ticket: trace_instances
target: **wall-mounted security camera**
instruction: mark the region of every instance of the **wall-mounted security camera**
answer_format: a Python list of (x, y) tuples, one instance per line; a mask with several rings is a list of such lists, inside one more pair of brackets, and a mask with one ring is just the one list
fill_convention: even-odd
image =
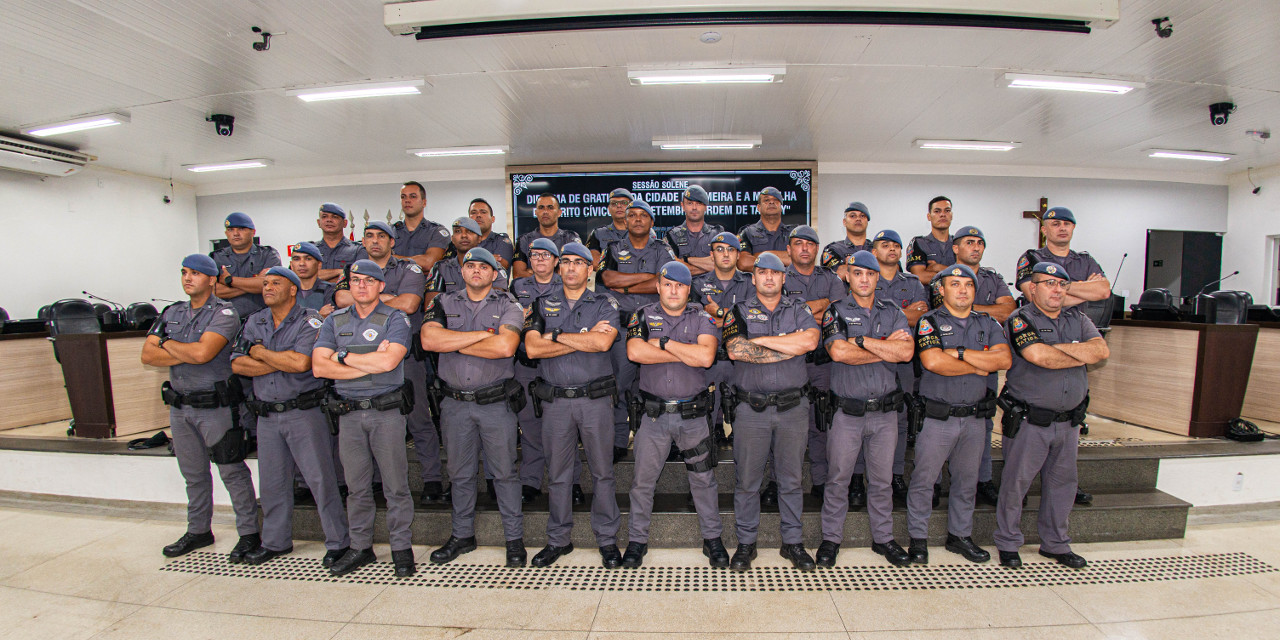
[(1229, 117), (1234, 111), (1236, 107), (1233, 103), (1229, 102), (1212, 103), (1209, 107), (1212, 124), (1216, 126), (1225, 125), (1228, 121)]
[(261, 35), (263, 41), (253, 43), (252, 47), (254, 51), (262, 52), (269, 50), (272, 34), (268, 32), (264, 32), (260, 27), (254, 26), (251, 29), (253, 33)]
[(1169, 17), (1164, 17), (1150, 20), (1155, 27), (1156, 34), (1162, 39), (1171, 37), (1173, 30)]
[(233, 130), (234, 116), (223, 114), (213, 114), (205, 120), (214, 123), (216, 133), (221, 136), (232, 136)]

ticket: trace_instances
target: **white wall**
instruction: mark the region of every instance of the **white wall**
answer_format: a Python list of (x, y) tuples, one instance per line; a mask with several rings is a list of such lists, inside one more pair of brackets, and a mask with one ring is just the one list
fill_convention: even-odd
[[(1239, 269), (1240, 275), (1223, 284), (1222, 288), (1248, 291), (1259, 305), (1273, 303), (1274, 289), (1279, 286), (1267, 253), (1267, 236), (1280, 235), (1280, 165), (1252, 171), (1252, 185), (1246, 172), (1231, 176), (1228, 189), (1229, 227), (1223, 243), (1223, 274)], [(1253, 195), (1254, 184), (1262, 188), (1258, 195)]]
[[(172, 299), (182, 294), (178, 275), (181, 258), (197, 250), (195, 189), (176, 183), (171, 194), (169, 181), (91, 167), (72, 177), (45, 178), (0, 170), (0, 225), (8, 234), (7, 248), (0, 252), (0, 273), (5, 274), (0, 303), (12, 318), (33, 318), (39, 307), (65, 297), (82, 297), (82, 289), (127, 304), (155, 297)], [(161, 199), (170, 194), (170, 205)]]

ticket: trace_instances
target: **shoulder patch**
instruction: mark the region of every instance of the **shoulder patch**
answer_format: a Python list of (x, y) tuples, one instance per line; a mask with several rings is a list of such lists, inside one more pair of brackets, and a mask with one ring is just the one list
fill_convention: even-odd
[(450, 232), (442, 226), (438, 231), (439, 235), (443, 236), (444, 237), (448, 237), (450, 236)]
[(1011, 322), (1011, 329), (1014, 331), (1018, 331), (1022, 330), (1026, 328), (1026, 322), (1019, 317), (1015, 316)]
[(322, 325), (322, 321), (317, 317), (312, 317), (307, 320), (308, 325), (315, 329), (319, 329)]
[(221, 310), (221, 314), (230, 316), (235, 314), (234, 310), (230, 308), (225, 308)]
[(410, 263), (408, 267), (409, 270), (416, 273), (421, 274), (422, 272), (421, 268), (418, 264), (414, 263)]
[(606, 301), (607, 300), (614, 310), (619, 310), (619, 305), (617, 300), (612, 297), (606, 297)]
[(920, 318), (918, 326), (918, 335), (928, 335), (933, 333), (934, 329), (932, 325), (928, 319)]
[(1018, 269), (1023, 269), (1029, 265), (1029, 258), (1025, 253), (1019, 260), (1017, 265)]

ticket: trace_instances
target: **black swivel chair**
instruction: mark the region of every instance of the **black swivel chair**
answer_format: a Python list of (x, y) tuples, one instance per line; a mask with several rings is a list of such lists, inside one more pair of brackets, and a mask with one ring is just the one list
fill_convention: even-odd
[(1082, 310), (1100, 332), (1104, 335), (1110, 331), (1110, 325), (1114, 311), (1116, 296), (1109, 296), (1102, 300), (1085, 302), (1082, 306)]
[(1138, 303), (1131, 305), (1132, 312), (1131, 317), (1136, 320), (1169, 321), (1176, 321), (1181, 319), (1181, 313), (1176, 299), (1168, 288), (1154, 288), (1145, 290), (1140, 297)]
[(54, 345), (55, 357), (61, 361), (58, 351), (58, 336), (65, 334), (95, 334), (102, 333), (102, 326), (93, 305), (82, 299), (64, 299), (49, 305), (47, 315), (47, 323), (48, 331)]
[(1243, 324), (1247, 322), (1248, 311), (1253, 302), (1250, 293), (1242, 291), (1218, 291), (1211, 294), (1216, 302), (1216, 309), (1214, 317), (1210, 321), (1216, 324)]
[(154, 306), (148, 303), (142, 302), (136, 302), (129, 305), (124, 312), (124, 326), (129, 330), (141, 330), (145, 331), (150, 329), (153, 323), (158, 317), (158, 312)]

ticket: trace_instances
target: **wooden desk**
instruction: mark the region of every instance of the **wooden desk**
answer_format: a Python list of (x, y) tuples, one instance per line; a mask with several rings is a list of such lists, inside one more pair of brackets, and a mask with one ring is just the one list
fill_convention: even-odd
[(1240, 415), (1259, 329), (1257, 325), (1231, 325), (1125, 320), (1114, 320), (1107, 339), (1112, 357), (1090, 370), (1090, 412), (1109, 418), (1192, 437), (1215, 437), (1224, 435), (1228, 421)]
[(1280, 323), (1266, 322), (1258, 324), (1260, 328), (1242, 411), (1244, 417), (1264, 420), (1272, 422), (1280, 422)]

